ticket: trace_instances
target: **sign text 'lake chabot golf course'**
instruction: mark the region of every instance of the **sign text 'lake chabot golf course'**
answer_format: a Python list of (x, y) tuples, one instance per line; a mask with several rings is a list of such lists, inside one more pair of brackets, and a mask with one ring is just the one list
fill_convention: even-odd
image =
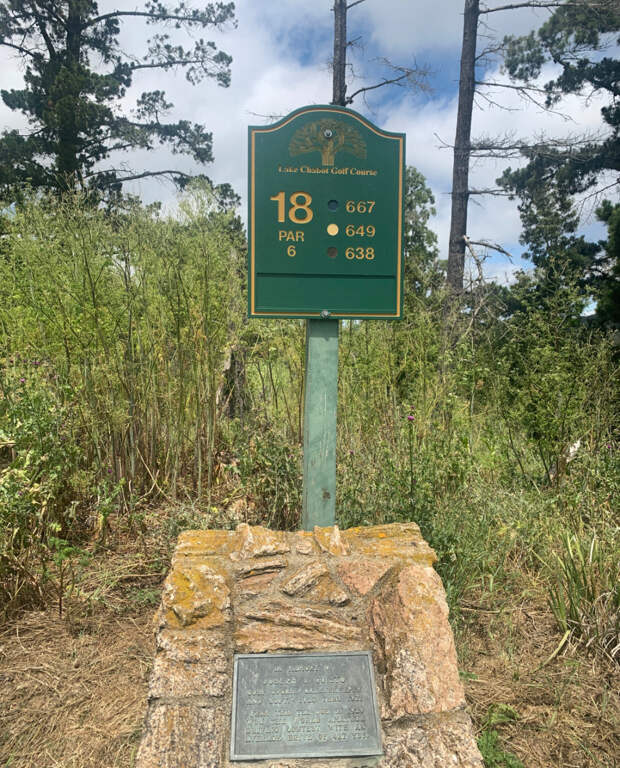
[(400, 318), (402, 312), (404, 159), (405, 155), (405, 135), (383, 131), (354, 111), (335, 106), (312, 106), (300, 108), (271, 126), (249, 126), (249, 317), (348, 318)]

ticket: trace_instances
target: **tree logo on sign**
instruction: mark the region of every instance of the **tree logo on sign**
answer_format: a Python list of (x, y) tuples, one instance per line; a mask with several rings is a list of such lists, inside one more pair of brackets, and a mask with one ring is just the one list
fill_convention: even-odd
[(361, 159), (366, 159), (366, 143), (357, 129), (342, 122), (331, 119), (324, 119), (315, 122), (309, 123), (296, 131), (291, 140), (289, 146), (290, 155), (295, 156), (315, 152), (321, 152), (321, 161), (323, 166), (334, 166), (336, 154), (342, 151), (346, 151)]

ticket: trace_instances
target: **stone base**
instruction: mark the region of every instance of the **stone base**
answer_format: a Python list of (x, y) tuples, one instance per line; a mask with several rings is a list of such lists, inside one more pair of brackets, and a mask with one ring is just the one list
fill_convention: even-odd
[[(260, 765), (271, 768), (335, 768), (373, 766), (384, 768), (483, 768), (463, 696), (443, 586), (432, 565), (436, 558), (414, 523), (350, 529), (341, 533), (337, 526), (296, 533), (279, 532), (243, 524), (234, 531), (192, 531), (181, 534), (156, 618), (157, 650), (150, 686), (145, 730), (135, 768), (226, 768)], [(233, 653), (344, 651), (372, 650), (383, 736), (384, 757), (374, 758), (267, 759), (250, 763), (229, 760)]]

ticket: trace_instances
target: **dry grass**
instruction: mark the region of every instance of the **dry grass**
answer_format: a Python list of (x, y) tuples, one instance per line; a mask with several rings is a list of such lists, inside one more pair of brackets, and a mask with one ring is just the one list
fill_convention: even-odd
[[(131, 768), (139, 741), (146, 702), (146, 684), (153, 654), (152, 619), (176, 530), (170, 530), (167, 511), (157, 509), (146, 522), (147, 537), (116, 530), (107, 550), (96, 555), (81, 575), (61, 619), (53, 597), (46, 612), (28, 612), (9, 621), (0, 632), (0, 768)], [(502, 596), (471, 593), (463, 604), (456, 637), (461, 668), (467, 672), (466, 690), (470, 709), (480, 732), (496, 706), (505, 704), (518, 718), (490, 726), (498, 732), (504, 749), (516, 755), (526, 768), (612, 768), (620, 763), (620, 668), (603, 659), (599, 661), (581, 649), (565, 646), (553, 657), (561, 638), (543, 595), (523, 572), (518, 589)], [(491, 768), (503, 768), (506, 763), (495, 763)]]
[(463, 617), (457, 639), (461, 667), (472, 676), (465, 684), (468, 703), (475, 721), (481, 729), (491, 711), (501, 705), (516, 713), (516, 718), (492, 727), (499, 733), (504, 748), (518, 757), (526, 768), (612, 768), (620, 762), (620, 667), (609, 660), (595, 658), (579, 647), (561, 646), (562, 637), (544, 600), (531, 596), (516, 605), (507, 603), (501, 608), (468, 604), (461, 607)]
[(97, 552), (94, 541), (90, 548), (93, 554), (89, 564), (76, 567), (77, 577), (64, 606), (63, 615), (59, 616), (57, 596), (50, 589), (48, 610), (26, 612), (12, 618), (0, 630), (0, 768), (124, 768), (132, 765), (140, 737), (146, 702), (147, 681), (154, 651), (152, 620), (155, 605), (159, 602), (161, 583), (168, 567), (169, 539), (164, 533), (165, 516), (155, 513), (147, 522), (148, 536), (140, 536), (117, 525), (106, 549)]
[(104, 609), (96, 617), (74, 621), (59, 618), (56, 611), (28, 613), (5, 627), (0, 636), (0, 680), (2, 684), (0, 755), (0, 766), (14, 768), (108, 768), (131, 765), (139, 739), (146, 702), (146, 682), (152, 653), (151, 610), (142, 610), (135, 615), (122, 617)]

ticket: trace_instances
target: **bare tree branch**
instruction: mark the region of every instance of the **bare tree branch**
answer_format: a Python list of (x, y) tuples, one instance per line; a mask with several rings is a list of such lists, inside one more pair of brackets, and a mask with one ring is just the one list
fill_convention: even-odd
[(495, 81), (479, 81), (475, 80), (475, 85), (480, 86), (485, 86), (491, 88), (504, 88), (514, 90), (520, 92), (526, 90), (529, 92), (541, 93), (546, 95), (547, 91), (543, 88), (532, 86), (523, 86), (506, 83), (502, 83)]
[(499, 43), (496, 45), (490, 45), (482, 50), (479, 54), (476, 55), (475, 60), (477, 62), (482, 60), (489, 56), (497, 54), (501, 52), (504, 48), (504, 43)]
[(393, 64), (384, 58), (383, 63), (396, 72), (402, 73), (392, 78), (385, 78), (380, 82), (370, 86), (363, 87), (354, 92), (346, 98), (346, 104), (350, 104), (357, 95), (389, 85), (396, 84), (402, 86), (406, 84), (402, 81), (408, 81), (409, 86), (417, 88), (422, 91), (429, 91), (430, 88), (426, 80), (429, 74), (429, 69), (415, 65), (414, 67), (406, 67)]
[(471, 246), (476, 245), (494, 250), (507, 256), (512, 262), (513, 256), (506, 250), (496, 243), (492, 243), (488, 241), (476, 241), (470, 240), (465, 234), (464, 238), (466, 245), (470, 250), (473, 253)]
[[(150, 177), (167, 176), (171, 177), (175, 176), (179, 178), (189, 180), (193, 178), (191, 175), (177, 170), (163, 170), (159, 171), (147, 171), (140, 173), (116, 177), (110, 180), (110, 184), (123, 183), (129, 181), (137, 180)], [(104, 170), (85, 174), (83, 178), (90, 178), (98, 176), (104, 176), (109, 173), (117, 173), (123, 169), (106, 169)]]
[[(552, 109), (543, 101), (536, 98), (534, 94), (549, 95), (546, 90), (535, 86), (521, 85), (515, 85), (507, 83), (501, 83), (494, 81), (476, 81), (475, 85), (490, 88), (503, 88), (517, 92), (522, 99), (531, 103), (540, 109), (550, 114), (554, 114), (567, 121), (575, 122), (571, 116), (556, 110)], [(477, 88), (476, 93), (482, 98), (490, 104), (499, 108), (509, 111), (515, 111), (516, 108), (511, 108), (500, 104), (482, 92)]]
[(476, 100), (476, 96), (480, 99), (484, 100), (489, 106), (496, 107), (503, 110), (508, 112), (512, 112), (519, 111), (517, 107), (511, 107), (504, 105), (493, 99), (490, 96), (479, 91), (475, 91), (474, 101), (476, 105), (479, 109), (483, 109)]
[(528, 2), (514, 3), (496, 7), (494, 8), (480, 8), (480, 14), (486, 14), (499, 11), (512, 10), (523, 8), (539, 8), (543, 9), (548, 8), (552, 8), (569, 5), (579, 5), (579, 3), (574, 3), (562, 2), (562, 0), (529, 0)]
[(479, 258), (472, 247), (474, 243), (469, 239), (467, 235), (463, 235), (463, 240), (467, 249), (476, 265), (478, 273), (479, 282), (481, 285), (484, 281), (484, 276), (482, 267), (483, 259)]
[(247, 114), (251, 115), (251, 116), (260, 118), (272, 123), (276, 122), (285, 116), (282, 114), (266, 114), (258, 113), (251, 111), (247, 111)]
[(346, 98), (346, 104), (350, 104), (358, 94), (377, 89), (384, 86), (398, 83), (408, 76), (404, 74), (400, 76), (392, 79), (385, 79), (379, 83), (375, 84), (371, 86), (362, 87)]
[(474, 188), (468, 190), (468, 197), (477, 196), (488, 195), (504, 197), (510, 197), (511, 193), (502, 188), (496, 188), (478, 189)]
[(35, 58), (38, 52), (29, 50), (19, 45), (11, 43), (6, 40), (2, 40), (0, 43), (1, 46), (11, 48), (16, 50), (23, 54)]

